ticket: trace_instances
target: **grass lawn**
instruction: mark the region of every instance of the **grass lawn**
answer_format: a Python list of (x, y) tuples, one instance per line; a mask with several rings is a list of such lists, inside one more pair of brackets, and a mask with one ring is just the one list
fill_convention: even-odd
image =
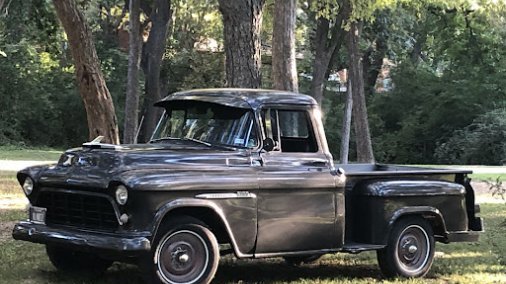
[[(248, 260), (237, 260), (231, 257), (223, 257), (214, 283), (358, 283), (502, 283), (506, 283), (506, 227), (499, 224), (506, 219), (506, 207), (502, 204), (482, 204), (482, 215), (485, 219), (486, 230), (479, 243), (437, 244), (436, 258), (428, 276), (423, 279), (400, 279), (386, 280), (381, 277), (373, 251), (355, 255), (343, 254), (327, 255), (314, 264), (292, 267), (287, 265), (280, 259)], [(25, 218), (25, 212), (21, 210), (0, 210), (0, 283), (143, 283), (141, 275), (136, 266), (116, 263), (102, 277), (92, 279), (81, 276), (57, 273), (46, 257), (43, 245), (11, 240), (10, 233), (14, 221)]]
[(0, 160), (18, 160), (41, 161), (54, 161), (58, 160), (63, 150), (51, 149), (38, 149), (24, 148), (12, 146), (0, 146)]
[(506, 181), (506, 173), (502, 174), (493, 174), (482, 173), (478, 174), (471, 174), (470, 177), (475, 181), (490, 181), (494, 182), (498, 179), (501, 181)]

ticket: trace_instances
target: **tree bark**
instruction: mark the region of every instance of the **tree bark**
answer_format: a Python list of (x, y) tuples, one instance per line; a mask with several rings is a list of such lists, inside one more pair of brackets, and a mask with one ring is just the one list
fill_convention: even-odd
[(383, 66), (383, 60), (385, 56), (388, 49), (386, 38), (377, 38), (374, 43), (375, 46), (370, 48), (363, 56), (363, 73), (365, 77), (365, 94), (370, 95), (374, 93), (377, 80)]
[(361, 24), (359, 22), (353, 21), (350, 25), (350, 29), (348, 33), (348, 39), (349, 73), (349, 77), (351, 81), (351, 85), (353, 100), (353, 115), (354, 129), (356, 137), (357, 153), (357, 162), (363, 162), (370, 163), (374, 162), (374, 158), (370, 133), (369, 128), (367, 110), (365, 97), (364, 82), (362, 59), (359, 48), (359, 44)]
[(315, 50), (315, 56), (313, 64), (313, 69), (310, 95), (321, 105), (323, 98), (323, 92), (329, 73), (328, 71), (334, 58), (338, 53), (338, 51), (341, 47), (346, 33), (343, 24), (349, 17), (350, 13), (350, 6), (348, 1), (343, 1), (343, 2), (333, 23), (324, 17), (320, 17), (317, 21), (316, 34), (314, 38), (313, 43)]
[(140, 0), (130, 0), (129, 7), (129, 51), (128, 66), (127, 85), (124, 120), (123, 143), (128, 144), (136, 143), (136, 137), (138, 121), (139, 93), (139, 74), (141, 57), (140, 56), (141, 48), (140, 11)]
[(67, 35), (70, 48), (74, 61), (78, 86), (86, 110), (90, 140), (100, 135), (104, 136), (104, 142), (116, 144), (119, 144), (119, 136), (116, 116), (113, 101), (105, 82), (100, 68), (99, 61), (93, 41), (91, 31), (82, 14), (78, 9), (74, 0), (53, 0), (56, 11), (59, 18)]
[(295, 38), (296, 16), (296, 0), (275, 0), (275, 7), (272, 45), (272, 67), (273, 85), (274, 89), (298, 92), (298, 82), (295, 53)]
[(340, 159), (340, 163), (344, 164), (348, 164), (349, 158), (349, 145), (351, 130), (352, 113), (353, 105), (353, 97), (352, 92), (351, 81), (349, 78), (347, 84), (347, 89), (345, 107), (343, 117), (343, 121), (341, 135)]
[(143, 110), (144, 117), (140, 140), (145, 141), (149, 140), (156, 126), (157, 121), (162, 111), (152, 105), (161, 99), (160, 75), (162, 58), (165, 50), (169, 20), (171, 15), (170, 0), (155, 0), (152, 9), (150, 9), (151, 29), (146, 43), (143, 48), (142, 57), (142, 66), (145, 76), (145, 96)]
[(261, 56), (260, 35), (262, 20), (262, 11), (265, 0), (242, 0), (238, 1), (224, 0), (219, 0), (219, 9), (222, 15), (224, 28), (224, 43), (226, 59), (225, 61), (226, 83), (227, 87), (259, 88), (261, 84), (261, 75), (260, 71), (261, 63)]

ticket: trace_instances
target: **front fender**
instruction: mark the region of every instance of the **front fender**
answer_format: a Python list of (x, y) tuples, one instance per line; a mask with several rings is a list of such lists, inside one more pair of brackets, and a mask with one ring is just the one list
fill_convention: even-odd
[[(256, 229), (249, 234), (245, 235), (246, 234), (239, 235), (237, 232), (237, 225), (231, 224), (224, 209), (214, 201), (210, 200), (205, 200), (193, 198), (180, 198), (167, 203), (157, 210), (155, 215), (151, 230), (154, 237), (158, 232), (159, 228), (165, 217), (170, 215), (175, 209), (189, 209), (191, 213), (191, 209), (204, 208), (211, 210), (217, 216), (226, 232), (231, 242), (231, 245), (237, 257), (241, 258), (252, 257), (252, 253), (245, 253), (252, 250), (256, 236)], [(256, 227), (256, 217), (254, 221)], [(249, 225), (245, 223), (246, 227)]]

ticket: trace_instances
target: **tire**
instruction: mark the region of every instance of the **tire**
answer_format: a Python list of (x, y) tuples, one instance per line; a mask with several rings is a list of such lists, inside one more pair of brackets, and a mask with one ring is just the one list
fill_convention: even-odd
[(378, 263), (383, 275), (387, 277), (405, 277), (409, 278), (416, 277), (424, 277), (428, 272), (432, 264), (435, 250), (435, 243), (432, 228), (428, 222), (420, 217), (406, 217), (396, 222), (389, 236), (387, 246), (383, 249), (377, 251), (377, 255)]
[(147, 283), (153, 283), (176, 284), (202, 284), (206, 284), (211, 282), (217, 270), (220, 254), (217, 240), (213, 233), (196, 219), (183, 217), (179, 219), (178, 224), (172, 224), (163, 227), (168, 229), (161, 230), (157, 235), (150, 256), (142, 262), (141, 268), (148, 274)]
[(289, 256), (283, 257), (284, 261), (288, 264), (294, 266), (299, 266), (305, 264), (310, 264), (315, 262), (319, 259), (320, 259), (322, 255), (318, 254), (314, 254), (316, 255), (307, 255), (293, 256)]
[(78, 251), (58, 246), (50, 245), (46, 245), (46, 252), (51, 262), (59, 271), (71, 273), (78, 273), (87, 274), (91, 276), (99, 275), (103, 273), (112, 265), (113, 261), (102, 258), (92, 253)]

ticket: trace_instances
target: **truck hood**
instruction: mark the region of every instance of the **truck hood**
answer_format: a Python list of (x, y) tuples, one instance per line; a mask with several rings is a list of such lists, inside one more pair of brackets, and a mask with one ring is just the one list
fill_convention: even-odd
[(233, 150), (220, 149), (203, 145), (192, 146), (164, 143), (162, 144), (147, 144), (125, 145), (110, 147), (87, 147), (71, 149), (63, 153), (56, 165), (40, 169), (38, 176), (38, 181), (41, 185), (94, 187), (107, 188), (110, 182), (116, 180), (121, 176), (125, 176), (124, 172), (137, 171), (149, 172), (186, 171), (213, 170), (222, 170), (227, 167), (247, 166), (251, 165), (250, 151), (245, 149)]

